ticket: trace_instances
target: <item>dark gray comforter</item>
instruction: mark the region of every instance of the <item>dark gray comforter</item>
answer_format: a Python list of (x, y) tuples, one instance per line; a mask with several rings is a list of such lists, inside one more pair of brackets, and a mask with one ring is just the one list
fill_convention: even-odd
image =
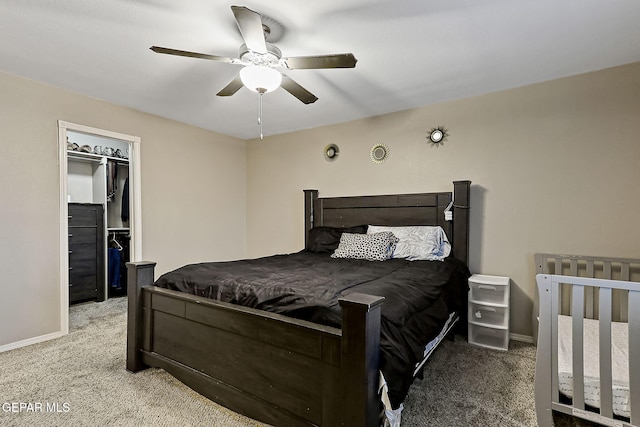
[(421, 360), (425, 345), (437, 335), (451, 312), (464, 310), (466, 305), (469, 271), (463, 263), (451, 257), (441, 261), (412, 261), (393, 259), (381, 262), (349, 259), (335, 259), (326, 254), (304, 251), (296, 253), (248, 260), (191, 264), (163, 275), (155, 282), (157, 286), (285, 315), (340, 328), (341, 312), (337, 299), (354, 292), (386, 297), (381, 310), (381, 368), (389, 387), (389, 396), (393, 407), (397, 408), (404, 399), (412, 381), (415, 364)]

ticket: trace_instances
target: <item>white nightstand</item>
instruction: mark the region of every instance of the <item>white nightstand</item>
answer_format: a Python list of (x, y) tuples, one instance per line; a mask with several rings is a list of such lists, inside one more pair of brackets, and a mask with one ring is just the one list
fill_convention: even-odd
[(510, 289), (510, 278), (499, 276), (480, 275), (474, 274), (469, 279), (468, 320), (468, 341), (472, 344), (493, 349), (508, 350), (509, 336), (509, 311)]

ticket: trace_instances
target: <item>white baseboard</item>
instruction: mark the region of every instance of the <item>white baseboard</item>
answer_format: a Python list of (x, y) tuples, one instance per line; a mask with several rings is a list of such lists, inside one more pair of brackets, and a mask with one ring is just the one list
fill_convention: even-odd
[(509, 336), (511, 340), (528, 343), (534, 344), (535, 342), (533, 337), (531, 336), (524, 335), (520, 334), (510, 333)]
[(52, 333), (36, 337), (0, 346), (0, 353), (22, 347), (58, 338), (63, 336), (65, 334), (59, 332)]

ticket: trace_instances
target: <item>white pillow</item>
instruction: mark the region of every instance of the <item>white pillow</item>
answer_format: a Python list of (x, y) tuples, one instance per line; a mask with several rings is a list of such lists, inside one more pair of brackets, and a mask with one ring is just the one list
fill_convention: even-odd
[(364, 259), (371, 261), (382, 261), (390, 259), (398, 239), (390, 232), (383, 232), (374, 234), (362, 234), (342, 233), (338, 247), (330, 257), (341, 258)]
[(369, 225), (367, 234), (385, 232), (392, 232), (399, 240), (393, 253), (392, 258), (403, 258), (411, 260), (442, 260), (450, 254), (451, 246), (443, 229), (439, 226), (402, 226), (398, 227), (380, 226)]

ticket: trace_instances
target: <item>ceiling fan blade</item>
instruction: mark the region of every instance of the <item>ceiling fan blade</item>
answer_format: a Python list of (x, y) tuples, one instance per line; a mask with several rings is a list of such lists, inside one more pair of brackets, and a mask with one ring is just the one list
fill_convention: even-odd
[(292, 79), (287, 76), (283, 74), (282, 77), (282, 81), (281, 85), (283, 89), (284, 89), (304, 103), (307, 104), (313, 103), (319, 99), (300, 85)]
[(261, 16), (256, 12), (245, 7), (241, 6), (230, 6), (233, 12), (242, 36), (248, 49), (254, 52), (262, 54), (266, 54), (267, 50)]
[(314, 69), (337, 68), (354, 68), (356, 64), (357, 60), (352, 53), (346, 53), (344, 54), (333, 54), (329, 55), (307, 56), (282, 58), (281, 62), (287, 69)]
[(217, 93), (217, 96), (230, 96), (236, 93), (243, 85), (239, 75), (235, 79), (230, 82), (230, 83)]
[(204, 59), (228, 63), (239, 63), (239, 60), (232, 58), (218, 56), (193, 52), (179, 50), (161, 47), (153, 46), (149, 49), (157, 53), (188, 57)]

